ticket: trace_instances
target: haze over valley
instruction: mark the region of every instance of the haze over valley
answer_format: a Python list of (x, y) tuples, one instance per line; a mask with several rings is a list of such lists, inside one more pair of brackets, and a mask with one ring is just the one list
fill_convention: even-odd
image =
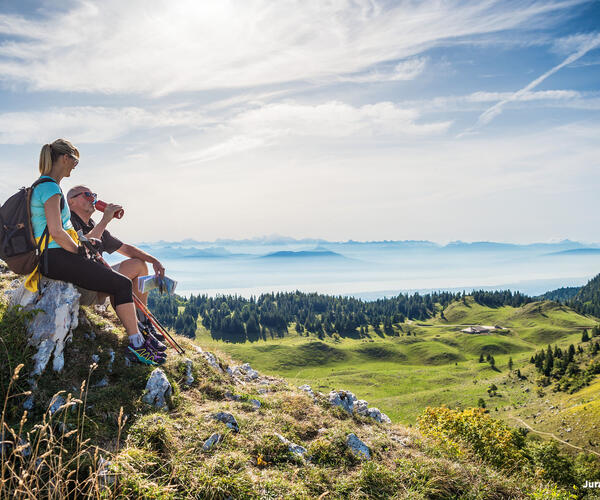
[(540, 243), (524, 245), (488, 242), (465, 243), (460, 241), (442, 245), (427, 241), (334, 242), (318, 239), (297, 239), (275, 236), (246, 240), (197, 241), (190, 239), (177, 242), (160, 241), (140, 244), (142, 248), (161, 259), (169, 276), (178, 281), (177, 292), (182, 295), (196, 294), (237, 294), (247, 297), (269, 292), (298, 290), (336, 295), (348, 295), (370, 300), (406, 292), (424, 292), (436, 290), (511, 289), (533, 296), (561, 287), (583, 285), (600, 270), (600, 245), (583, 243), (566, 240), (554, 243)]

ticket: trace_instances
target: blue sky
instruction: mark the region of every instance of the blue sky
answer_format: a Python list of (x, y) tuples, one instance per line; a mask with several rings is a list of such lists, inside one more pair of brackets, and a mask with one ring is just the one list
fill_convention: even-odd
[(126, 218), (113, 224), (116, 233), (134, 240), (243, 238), (271, 234), (343, 240), (426, 239), (441, 242), (459, 239), (525, 242), (567, 239), (599, 242), (600, 92), (600, 1), (578, 1), (378, 2), (371, 0), (212, 2), (143, 0), (139, 1), (63, 1), (0, 2), (0, 200), (35, 178), (40, 145), (63, 136), (73, 141), (81, 150), (81, 163), (62, 187), (86, 183), (104, 199), (125, 205)]

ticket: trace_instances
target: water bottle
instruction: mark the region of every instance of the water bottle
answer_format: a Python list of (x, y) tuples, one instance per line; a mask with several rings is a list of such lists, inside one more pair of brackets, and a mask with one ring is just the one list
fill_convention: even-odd
[[(99, 200), (97, 200), (95, 204), (95, 208), (100, 211), (104, 212), (107, 205), (107, 203), (103, 201)], [(114, 213), (114, 218), (120, 219), (122, 218), (124, 214), (124, 210), (120, 209)]]

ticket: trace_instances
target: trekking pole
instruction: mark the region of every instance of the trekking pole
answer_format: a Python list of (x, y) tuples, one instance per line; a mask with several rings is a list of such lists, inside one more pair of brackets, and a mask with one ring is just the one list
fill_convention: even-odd
[[(132, 294), (135, 305), (139, 308), (146, 317), (169, 342), (174, 349), (180, 354), (184, 355), (185, 351), (168, 332), (165, 327), (161, 324), (147, 308), (132, 290)], [(92, 244), (89, 239), (86, 238), (80, 229), (78, 233), (79, 240), (85, 245), (88, 250), (90, 250), (97, 260), (110, 269), (112, 269), (108, 263), (104, 260), (99, 252)]]
[(135, 304), (142, 312), (146, 317), (167, 339), (173, 348), (180, 354), (184, 355), (185, 351), (169, 333), (166, 329), (153, 314), (136, 295), (135, 292), (132, 292)]

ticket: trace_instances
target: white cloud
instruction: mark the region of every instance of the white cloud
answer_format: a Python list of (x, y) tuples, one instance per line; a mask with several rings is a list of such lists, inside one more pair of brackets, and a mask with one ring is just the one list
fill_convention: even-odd
[(391, 81), (397, 81), (410, 80), (414, 79), (421, 74), (424, 70), (427, 62), (427, 58), (414, 58), (399, 63), (390, 68), (386, 68), (385, 70), (377, 69), (354, 75), (341, 76), (336, 79), (339, 81), (345, 81), (357, 83), (371, 83)]
[[(268, 1), (225, 0), (218, 2), (144, 0), (91, 2), (78, 0), (69, 12), (50, 11), (44, 19), (31, 20), (8, 15), (0, 15), (0, 32), (11, 37), (0, 46), (0, 74), (7, 84), (24, 83), (31, 89), (88, 92), (159, 94), (220, 88), (248, 87), (296, 81), (317, 80), (366, 72), (379, 63), (408, 59), (449, 38), (466, 37), (534, 25), (538, 27), (579, 1), (509, 1), (489, 0), (467, 3), (456, 0), (441, 2), (379, 3), (372, 0), (347, 0)], [(411, 78), (419, 73), (421, 63), (401, 63), (391, 78)]]
[(450, 122), (441, 122), (418, 124), (419, 112), (414, 109), (405, 109), (391, 102), (381, 102), (357, 107), (338, 101), (332, 101), (312, 106), (293, 102), (268, 104), (260, 108), (243, 112), (232, 119), (231, 125), (237, 129), (245, 132), (262, 131), (284, 135), (310, 136), (326, 138), (344, 137), (362, 135), (382, 137), (406, 134), (413, 135), (424, 135), (443, 132), (448, 128)]
[(357, 107), (338, 101), (332, 101), (315, 105), (303, 104), (289, 101), (264, 105), (257, 108), (241, 112), (212, 130), (225, 132), (226, 138), (215, 145), (210, 146), (187, 158), (183, 159), (183, 163), (188, 163), (208, 161), (255, 148), (276, 144), (286, 140), (297, 141), (304, 141), (305, 147), (313, 147), (329, 140), (337, 140), (346, 141), (352, 145), (367, 144), (377, 141), (395, 140), (400, 137), (426, 137), (446, 133), (451, 121), (419, 122), (420, 115), (419, 110), (403, 108), (391, 102), (382, 102)]
[(553, 40), (552, 45), (552, 50), (556, 53), (562, 56), (570, 55), (578, 51), (589, 44), (594, 44), (600, 33), (594, 32), (592, 33), (579, 33), (563, 37)]
[(154, 112), (135, 107), (113, 108), (85, 106), (76, 107), (53, 108), (41, 111), (9, 112), (0, 114), (0, 144), (17, 144), (34, 143), (41, 144), (59, 137), (67, 137), (76, 143), (102, 143), (120, 138), (132, 132), (143, 130), (151, 130), (158, 127), (174, 127), (178, 126), (197, 127), (206, 126), (209, 122), (200, 113), (194, 112), (165, 110)]

